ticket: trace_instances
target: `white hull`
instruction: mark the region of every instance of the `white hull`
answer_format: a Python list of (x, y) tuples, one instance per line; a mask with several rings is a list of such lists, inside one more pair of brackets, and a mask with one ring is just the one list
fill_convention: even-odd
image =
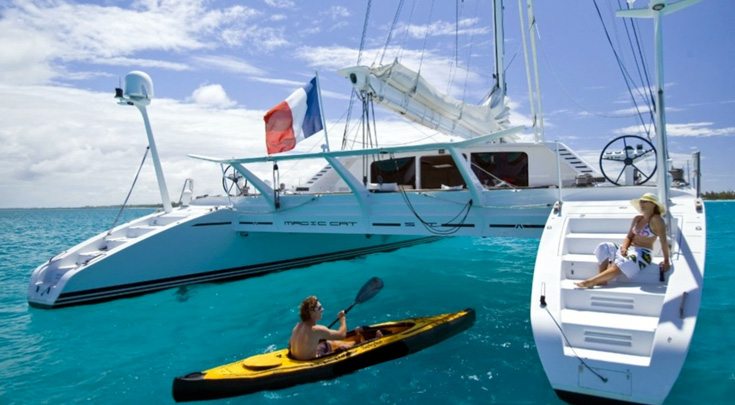
[[(319, 235), (299, 233), (278, 234), (274, 233), (247, 233), (234, 230), (232, 225), (233, 211), (228, 209), (212, 210), (188, 209), (189, 216), (175, 223), (128, 241), (125, 245), (107, 250), (84, 265), (76, 265), (74, 261), (79, 260), (80, 252), (89, 251), (91, 246), (104, 242), (106, 233), (96, 236), (39, 267), (33, 272), (28, 294), (29, 303), (34, 306), (47, 308), (83, 304), (130, 296), (188, 284), (243, 278), (296, 267), (302, 267), (326, 261), (344, 259), (366, 254), (394, 249), (435, 240), (431, 237), (344, 235), (337, 237), (326, 234)], [(147, 218), (153, 219), (167, 214), (157, 213)], [(174, 210), (173, 214), (184, 214), (186, 210)], [(117, 228), (122, 230), (129, 229), (127, 224)]]
[[(575, 288), (574, 283), (596, 274), (598, 265), (592, 251), (598, 243), (608, 241), (621, 243), (636, 212), (629, 204), (630, 199), (655, 190), (638, 187), (617, 189), (617, 199), (603, 200), (582, 192), (569, 195), (562, 207), (560, 215), (551, 214), (540, 242), (533, 282), (531, 301), (531, 322), (538, 352), (551, 386), (563, 399), (578, 402), (594, 397), (641, 403), (662, 403), (675, 382), (684, 363), (695, 326), (702, 292), (706, 234), (704, 206), (692, 193), (672, 189), (672, 206), (666, 221), (673, 221), (671, 269), (664, 282), (660, 281), (657, 265), (662, 259), (659, 246), (654, 251), (654, 265), (643, 270), (635, 280), (620, 279), (592, 289)], [(540, 301), (542, 294), (545, 298), (545, 307)]]
[[(369, 190), (346, 191), (345, 177), (355, 176), (362, 166), (360, 156), (347, 156), (340, 161), (331, 160), (330, 165), (317, 174), (306, 192), (280, 193), (277, 208), (271, 191), (250, 196), (226, 198), (222, 197), (198, 199), (192, 206), (154, 214), (135, 220), (92, 238), (56, 256), (33, 272), (28, 290), (28, 301), (33, 306), (49, 308), (95, 302), (189, 284), (239, 278), (402, 247), (434, 240), (446, 236), (493, 236), (540, 237), (550, 207), (559, 196), (557, 170), (561, 172), (564, 184), (573, 184), (576, 174), (590, 169), (564, 147), (557, 163), (556, 144), (532, 143), (528, 144), (492, 144), (463, 149), (461, 153), (521, 153), (528, 157), (527, 180), (530, 186), (515, 188), (482, 186), (470, 171), (464, 172), (464, 182), (470, 187), (424, 188), (429, 175), (418, 162), (426, 158), (449, 158), (441, 146), (418, 153), (402, 152), (397, 158), (412, 157), (417, 163), (415, 182), (392, 190)], [(356, 173), (346, 175), (339, 168)]]

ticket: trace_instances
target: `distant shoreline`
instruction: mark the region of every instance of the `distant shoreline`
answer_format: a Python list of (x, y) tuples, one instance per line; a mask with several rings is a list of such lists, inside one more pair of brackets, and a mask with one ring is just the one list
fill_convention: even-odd
[[(87, 206), (65, 207), (14, 207), (0, 208), (0, 210), (53, 210), (76, 209), (118, 209), (122, 206), (118, 205), (104, 205), (102, 206)], [(126, 209), (133, 208), (162, 208), (162, 204), (142, 204), (140, 205), (131, 205), (125, 206)]]
[[(88, 206), (66, 207), (14, 207), (0, 208), (0, 211), (7, 210), (43, 210), (86, 209), (119, 209), (121, 205), (105, 205), (103, 206)], [(126, 209), (132, 208), (136, 209), (147, 208), (163, 209), (161, 204), (141, 204), (139, 205), (135, 205), (125, 206)], [(735, 202), (735, 199), (703, 199), (706, 203), (717, 202)]]

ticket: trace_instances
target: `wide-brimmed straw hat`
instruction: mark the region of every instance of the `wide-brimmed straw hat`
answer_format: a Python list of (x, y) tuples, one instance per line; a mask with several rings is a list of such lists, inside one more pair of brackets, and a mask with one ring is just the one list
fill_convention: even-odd
[(654, 194), (650, 193), (646, 193), (639, 198), (631, 200), (630, 203), (637, 211), (642, 212), (640, 205), (641, 201), (647, 201), (656, 204), (660, 211), (661, 215), (665, 214), (666, 208), (657, 198)]

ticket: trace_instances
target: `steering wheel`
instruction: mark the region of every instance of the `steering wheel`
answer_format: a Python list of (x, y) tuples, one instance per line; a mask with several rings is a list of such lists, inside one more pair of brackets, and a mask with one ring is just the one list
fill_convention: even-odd
[(243, 195), (243, 191), (247, 189), (247, 179), (237, 171), (235, 170), (233, 166), (229, 165), (225, 169), (223, 173), (222, 182), (223, 189), (226, 194), (231, 197)]
[(634, 181), (637, 186), (645, 183), (652, 178), (657, 169), (657, 152), (652, 143), (648, 140), (642, 137), (635, 135), (623, 135), (612, 140), (604, 147), (600, 155), (599, 162), (600, 169), (605, 179), (618, 186), (624, 185), (620, 182), (629, 165), (634, 169)]

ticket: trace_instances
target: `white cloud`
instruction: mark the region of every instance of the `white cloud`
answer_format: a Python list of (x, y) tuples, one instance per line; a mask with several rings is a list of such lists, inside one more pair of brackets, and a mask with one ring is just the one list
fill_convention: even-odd
[(321, 15), (325, 15), (329, 16), (333, 20), (338, 20), (346, 18), (350, 16), (351, 14), (347, 8), (343, 6), (332, 6), (327, 10), (320, 12)]
[(227, 108), (235, 106), (237, 103), (229, 98), (223, 87), (219, 84), (211, 84), (207, 85), (203, 85), (196, 89), (192, 94), (191, 99), (194, 103), (207, 106), (222, 108)]
[[(670, 137), (701, 137), (724, 136), (731, 136), (735, 135), (735, 127), (713, 128), (714, 122), (696, 122), (694, 123), (678, 124), (666, 123), (667, 135)], [(619, 135), (646, 133), (642, 126), (637, 125), (618, 129), (613, 132)]]
[[(187, 64), (158, 60), (122, 57), (114, 57), (110, 58), (96, 58), (89, 61), (98, 64), (117, 66), (129, 66), (137, 68), (143, 68), (148, 67), (166, 69), (176, 71), (184, 71), (192, 69)], [(65, 74), (63, 78), (68, 78)]]
[(137, 52), (152, 51), (178, 52), (217, 48), (222, 41), (230, 45), (246, 40), (265, 41), (264, 47), (271, 48), (285, 42), (273, 30), (261, 29), (251, 21), (260, 13), (242, 6), (237, 6), (221, 9), (208, 9), (204, 0), (177, 1), (137, 1), (132, 9), (124, 9), (119, 7), (69, 3), (62, 1), (50, 2), (16, 1), (3, 8), (0, 20), (0, 41), (3, 45), (0, 56), (0, 80), (5, 83), (48, 83), (62, 73), (66, 64), (77, 62), (100, 64), (132, 64), (178, 70), (187, 70), (186, 65), (174, 62), (133, 57)]
[[(120, 204), (125, 197), (146, 146), (146, 136), (140, 115), (135, 108), (117, 105), (109, 94), (56, 86), (9, 86), (0, 84), (0, 100), (13, 100), (0, 103), (0, 116), (4, 118), (0, 131), (0, 193), (3, 197), (0, 207), (46, 207)], [(212, 108), (208, 105), (180, 102), (169, 99), (154, 99), (148, 110), (170, 195), (175, 201), (185, 178), (195, 179), (195, 195), (221, 195), (221, 172), (218, 165), (188, 158), (187, 153), (224, 158), (265, 155), (263, 111), (240, 108)], [(395, 120), (378, 120), (380, 145), (403, 144), (414, 141), (428, 142), (449, 140), (447, 136), (417, 125)], [(327, 163), (318, 159), (280, 165), (281, 180), (290, 186), (304, 183)], [(161, 201), (149, 156), (131, 199), (132, 204), (154, 203)], [(322, 135), (316, 135), (298, 144), (295, 150), (301, 152), (318, 151), (324, 140)], [(340, 149), (343, 123), (330, 121), (328, 125), (332, 149)], [(265, 179), (271, 178), (271, 165), (252, 166), (254, 173)], [(347, 145), (357, 146), (354, 139), (353, 133)]]
[(206, 66), (213, 66), (220, 69), (231, 72), (249, 75), (263, 75), (264, 71), (243, 60), (234, 57), (209, 55), (210, 56), (198, 56), (194, 58), (195, 61)]
[(437, 21), (430, 24), (423, 25), (407, 24), (400, 24), (396, 29), (397, 32), (406, 32), (411, 38), (422, 39), (427, 35), (432, 37), (441, 36), (470, 35), (475, 35), (486, 34), (490, 32), (489, 26), (477, 26), (479, 22), (479, 18), (466, 18), (460, 20), (458, 26), (455, 22)]
[[(0, 133), (0, 162), (0, 187), (3, 197), (1, 207), (68, 206), (118, 204), (122, 202), (145, 149), (146, 137), (140, 116), (135, 109), (116, 105), (109, 94), (59, 87), (43, 86), (13, 87), (0, 85), (0, 98), (14, 102), (0, 103), (0, 116), (4, 117)], [(187, 153), (226, 157), (264, 153), (262, 113), (238, 109), (221, 110), (156, 98), (148, 109), (170, 192), (174, 199), (185, 177), (197, 178), (197, 194), (217, 194), (220, 169), (215, 165), (194, 161), (186, 157)], [(132, 203), (146, 203), (160, 201), (151, 164), (148, 160), (132, 198)]]
[(270, 6), (276, 8), (282, 8), (282, 9), (295, 7), (295, 3), (291, 0), (265, 0), (265, 3)]

